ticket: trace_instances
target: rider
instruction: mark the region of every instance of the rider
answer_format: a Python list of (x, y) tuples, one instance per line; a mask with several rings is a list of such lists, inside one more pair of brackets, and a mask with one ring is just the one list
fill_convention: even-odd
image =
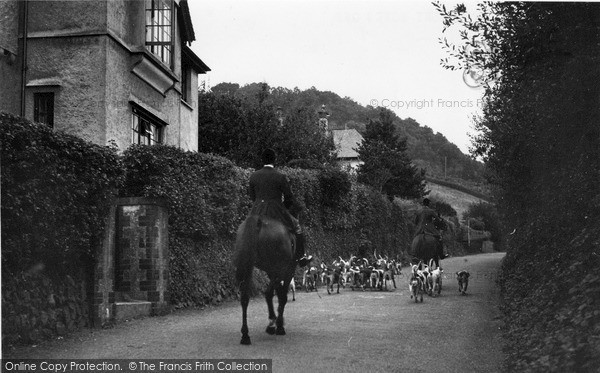
[(250, 214), (265, 216), (275, 219), (283, 223), (292, 232), (296, 235), (296, 259), (300, 267), (306, 266), (313, 257), (305, 255), (305, 238), (297, 218), (291, 215), (289, 210), (294, 204), (294, 199), (287, 178), (281, 173), (274, 168), (276, 154), (273, 149), (267, 148), (262, 152), (262, 162), (264, 166), (259, 170), (255, 171), (250, 177), (249, 185), (249, 193), (252, 200), (253, 204)]
[(427, 197), (422, 202), (423, 206), (417, 218), (417, 226), (416, 235), (423, 234), (427, 234), (435, 237), (438, 241), (436, 257), (437, 257), (436, 263), (439, 267), (439, 259), (443, 259), (449, 256), (444, 253), (443, 245), (442, 236), (438, 230), (435, 226), (435, 220), (441, 219), (438, 213), (430, 207), (430, 201)]

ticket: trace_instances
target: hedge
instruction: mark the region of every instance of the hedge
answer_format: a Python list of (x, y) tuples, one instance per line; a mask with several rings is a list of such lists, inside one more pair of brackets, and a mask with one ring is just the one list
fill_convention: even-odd
[[(236, 296), (237, 290), (232, 278), (231, 260), (236, 229), (249, 212), (250, 201), (246, 191), (251, 170), (239, 168), (224, 157), (184, 151), (168, 146), (133, 146), (122, 155), (127, 177), (120, 196), (164, 197), (169, 201), (169, 241), (170, 249), (171, 301), (176, 307), (199, 306)], [(328, 261), (340, 255), (356, 254), (369, 257), (374, 253), (400, 258), (407, 247), (412, 226), (399, 205), (391, 202), (384, 196), (365, 186), (353, 182), (347, 174), (326, 167), (318, 170), (282, 167), (281, 171), (289, 178), (299, 215), (307, 237), (307, 251), (315, 255), (321, 260)], [(257, 276), (257, 288), (265, 277)], [(332, 200), (323, 205), (324, 198)]]
[(63, 275), (70, 274), (71, 268), (79, 268), (91, 260), (103, 233), (106, 216), (123, 176), (122, 166), (115, 149), (94, 145), (75, 137), (57, 132), (46, 126), (32, 123), (5, 113), (0, 113), (0, 135), (2, 162), (1, 178), (2, 194), (2, 254), (3, 274), (10, 275), (15, 270), (21, 271), (38, 264), (51, 268), (50, 272)]
[[(21, 319), (25, 321), (16, 329), (27, 332), (12, 339), (25, 341), (82, 326), (86, 316), (86, 289), (75, 287), (71, 283), (93, 283), (85, 278), (93, 273), (94, 256), (101, 242), (109, 209), (115, 197), (163, 197), (169, 204), (170, 300), (175, 307), (201, 306), (237, 296), (237, 288), (233, 280), (232, 256), (236, 230), (252, 206), (247, 191), (249, 176), (253, 170), (241, 168), (221, 156), (184, 151), (170, 146), (132, 146), (120, 155), (111, 147), (98, 146), (6, 114), (1, 115), (0, 137), (2, 144), (2, 240), (3, 290), (3, 326)], [(403, 260), (412, 236), (414, 216), (403, 200), (392, 201), (368, 187), (358, 183), (348, 174), (332, 168), (305, 169), (282, 167), (281, 171), (288, 177), (297, 202), (298, 212), (307, 237), (307, 252), (316, 256), (316, 260), (329, 262), (336, 257), (385, 255)], [(267, 277), (259, 274), (255, 279), (256, 289), (261, 288)], [(43, 291), (32, 290), (41, 282)], [(20, 302), (28, 298), (27, 305)]]
[(2, 293), (2, 312), (3, 344), (18, 341), (34, 342), (42, 338), (76, 329), (88, 323), (87, 294), (91, 290), (77, 284), (86, 284), (87, 276), (92, 275), (94, 256), (103, 235), (108, 211), (123, 177), (123, 168), (115, 149), (91, 144), (78, 138), (57, 132), (44, 125), (34, 123), (0, 112), (1, 175)]

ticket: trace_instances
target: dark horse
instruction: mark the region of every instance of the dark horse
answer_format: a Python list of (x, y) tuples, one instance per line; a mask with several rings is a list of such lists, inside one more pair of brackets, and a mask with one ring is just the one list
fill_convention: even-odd
[[(236, 278), (240, 288), (243, 324), (241, 331), (242, 335), (241, 344), (250, 345), (251, 341), (248, 333), (247, 318), (247, 312), (252, 284), (252, 274), (255, 266), (265, 272), (269, 279), (269, 284), (264, 294), (267, 303), (270, 323), (265, 331), (270, 334), (285, 335), (283, 312), (288, 299), (287, 298), (288, 288), (294, 273), (296, 265), (294, 258), (294, 239), (292, 234), (281, 222), (265, 217), (250, 215), (239, 227), (235, 244), (236, 250), (235, 260)], [(276, 291), (278, 299), (278, 312), (276, 317), (272, 300)]]
[[(440, 254), (442, 251), (441, 246), (442, 244), (437, 236), (427, 232), (421, 232), (414, 237), (411, 246), (411, 250), (412, 256), (426, 264), (432, 259), (435, 261), (436, 267), (439, 267)], [(436, 217), (433, 222), (435, 227), (438, 231), (442, 231), (446, 229), (445, 221), (440, 217)]]

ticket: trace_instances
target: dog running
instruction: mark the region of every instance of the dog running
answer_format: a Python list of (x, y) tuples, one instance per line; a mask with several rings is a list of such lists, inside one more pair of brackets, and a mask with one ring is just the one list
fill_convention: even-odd
[(460, 270), (462, 271), (456, 272), (456, 273), (458, 284), (459, 289), (458, 290), (462, 295), (466, 295), (466, 293), (468, 285), (470, 275), (469, 272), (465, 270)]

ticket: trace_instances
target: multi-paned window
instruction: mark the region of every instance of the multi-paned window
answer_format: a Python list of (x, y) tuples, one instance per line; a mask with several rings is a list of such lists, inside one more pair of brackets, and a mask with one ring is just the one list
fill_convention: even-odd
[(182, 62), (181, 71), (181, 86), (182, 100), (189, 103), (190, 101), (190, 93), (191, 88), (190, 81), (190, 73), (191, 73), (189, 68), (186, 64)]
[(146, 48), (168, 66), (172, 68), (173, 40), (173, 0), (146, 0)]
[(54, 120), (54, 92), (39, 92), (33, 94), (34, 100), (34, 121), (37, 122), (46, 124), (53, 128)]
[(161, 122), (145, 111), (137, 106), (132, 106), (132, 144), (149, 145), (163, 144), (165, 124)]

